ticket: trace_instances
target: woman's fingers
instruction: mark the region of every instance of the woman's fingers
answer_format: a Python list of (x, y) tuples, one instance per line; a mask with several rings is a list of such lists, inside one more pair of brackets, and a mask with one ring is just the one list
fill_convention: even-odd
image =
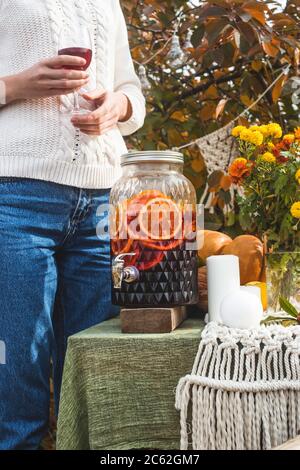
[(108, 116), (107, 119), (106, 119), (101, 122), (97, 121), (92, 121), (88, 122), (88, 121), (83, 122), (80, 117), (80, 121), (77, 121), (77, 116), (76, 118), (72, 118), (72, 124), (76, 127), (82, 129), (82, 128), (89, 129), (99, 129), (104, 126), (107, 122), (111, 122), (113, 120), (111, 116)]
[(77, 56), (63, 55), (59, 55), (52, 58), (47, 59), (43, 61), (42, 60), (42, 64), (52, 68), (58, 68), (69, 67), (73, 66), (75, 68), (82, 67), (86, 64), (86, 60), (82, 58)]
[(89, 94), (83, 94), (82, 96), (89, 100), (93, 99), (98, 106), (96, 110), (84, 116), (75, 116), (72, 118), (72, 122), (75, 127), (80, 129), (82, 133), (89, 135), (102, 135), (106, 133), (110, 130), (116, 127), (120, 116), (118, 109), (118, 102), (115, 94), (105, 91), (101, 90), (97, 90)]
[(101, 106), (91, 113), (90, 118), (90, 120), (94, 120), (100, 122), (107, 120), (115, 114), (113, 110), (109, 104), (107, 103), (103, 103)]
[(80, 131), (89, 135), (96, 135), (100, 136), (103, 135), (114, 128), (115, 128), (115, 124), (110, 124), (112, 125), (101, 128), (80, 128)]
[(112, 119), (100, 125), (94, 126), (96, 125), (88, 125), (74, 126), (79, 128), (81, 132), (82, 132), (88, 135), (102, 135), (116, 127), (116, 123), (115, 119)]
[(79, 126), (84, 125), (98, 125), (98, 126), (108, 121), (112, 120), (116, 118), (116, 116), (113, 110), (112, 110), (107, 107), (101, 106), (101, 107), (87, 115), (73, 117), (72, 120), (73, 124), (79, 127)]
[(77, 91), (79, 91), (79, 87), (77, 90), (61, 89), (49, 89), (45, 90), (43, 94), (45, 97), (52, 96), (59, 96), (68, 95), (72, 92)]
[(71, 70), (59, 69), (48, 69), (47, 72), (47, 78), (53, 80), (61, 80), (65, 79), (70, 80), (76, 80), (87, 79), (89, 76), (86, 72), (82, 71)]
[(97, 89), (91, 92), (82, 94), (82, 97), (88, 101), (101, 100), (103, 100), (104, 99), (107, 92), (105, 89), (101, 88), (102, 89)]
[(108, 131), (113, 129), (117, 127), (117, 123), (115, 119), (114, 119), (110, 121), (109, 121), (103, 125), (100, 129), (102, 134), (108, 132)]
[(51, 90), (54, 89), (71, 90), (79, 89), (88, 83), (89, 79), (86, 79), (82, 80), (52, 80), (44, 82), (45, 87)]

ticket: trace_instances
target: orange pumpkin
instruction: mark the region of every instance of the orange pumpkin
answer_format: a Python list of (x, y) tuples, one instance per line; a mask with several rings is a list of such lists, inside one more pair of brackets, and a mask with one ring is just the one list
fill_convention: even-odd
[(224, 247), (232, 242), (232, 239), (227, 235), (223, 233), (215, 231), (205, 230), (199, 234), (203, 237), (203, 244), (202, 248), (198, 251), (198, 255), (200, 259), (204, 262), (206, 262), (207, 258), (214, 255), (219, 255)]
[(198, 307), (202, 313), (207, 313), (208, 311), (208, 296), (207, 277), (207, 269), (205, 266), (198, 269), (198, 278), (199, 298)]
[(222, 250), (221, 254), (228, 255), (235, 255), (239, 257), (240, 263), (240, 267), (241, 285), (244, 285), (250, 282), (260, 281), (264, 265), (264, 247), (262, 242), (257, 237), (250, 235), (242, 235), (233, 240), (231, 243), (226, 245)]

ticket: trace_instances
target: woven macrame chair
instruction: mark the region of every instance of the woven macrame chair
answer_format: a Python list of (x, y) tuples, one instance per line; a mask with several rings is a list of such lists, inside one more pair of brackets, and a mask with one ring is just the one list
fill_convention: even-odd
[(191, 373), (180, 380), (176, 393), (176, 408), (180, 411), (181, 433), (181, 449), (206, 450), (259, 450), (273, 448), (296, 436), (300, 430), (300, 326), (286, 328), (278, 326), (262, 327), (257, 330), (235, 330), (210, 322), (203, 331), (197, 355)]
[[(232, 130), (235, 125), (235, 122), (231, 122), (226, 126), (211, 133), (197, 140), (196, 143), (202, 155), (206, 165), (208, 176), (217, 171), (227, 172), (229, 166), (238, 153), (236, 141), (231, 134)], [(201, 198), (200, 203), (205, 205), (205, 209), (210, 209), (212, 213), (214, 210), (211, 204), (215, 194), (209, 192), (209, 185), (207, 184)], [(230, 206), (233, 204), (234, 193), (234, 189), (232, 189), (232, 202)], [(225, 211), (230, 209), (230, 207), (226, 207)]]

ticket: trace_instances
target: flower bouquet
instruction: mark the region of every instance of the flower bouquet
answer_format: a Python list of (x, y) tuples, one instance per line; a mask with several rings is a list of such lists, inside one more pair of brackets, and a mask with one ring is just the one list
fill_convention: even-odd
[(240, 210), (240, 223), (244, 229), (259, 236), (266, 241), (267, 273), (269, 308), (271, 314), (282, 310), (283, 299), (290, 303), (300, 312), (300, 234), (299, 230), (300, 220), (300, 128), (291, 133), (284, 135), (279, 124), (272, 123), (267, 125), (255, 126), (238, 126), (233, 129), (232, 134), (237, 140), (239, 145), (240, 157), (234, 160), (229, 169), (229, 173), (233, 182), (239, 189), (238, 203)]

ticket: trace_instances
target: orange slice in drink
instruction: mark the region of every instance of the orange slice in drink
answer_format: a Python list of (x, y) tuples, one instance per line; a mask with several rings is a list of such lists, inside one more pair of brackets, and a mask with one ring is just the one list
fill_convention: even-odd
[(161, 197), (165, 197), (165, 196), (161, 191), (155, 190), (146, 190), (141, 192), (132, 198), (127, 201), (126, 200), (127, 206), (127, 216), (128, 224), (138, 216), (140, 211), (145, 204), (149, 201), (156, 198)]
[(153, 251), (150, 257), (144, 258), (141, 248), (138, 241), (134, 241), (131, 246), (130, 251), (134, 253), (134, 256), (129, 256), (125, 258), (125, 266), (136, 266), (139, 271), (145, 271), (149, 270), (154, 267), (162, 261), (164, 257), (164, 253), (161, 251)]
[(112, 254), (115, 256), (122, 254), (127, 253), (131, 251), (132, 243), (133, 243), (132, 240), (128, 239), (129, 240), (116, 239), (112, 239), (111, 242), (111, 246)]
[(138, 216), (138, 223), (140, 232), (143, 238), (149, 240), (168, 240), (176, 238), (181, 238), (182, 226), (182, 210), (171, 198), (165, 197), (158, 197), (148, 201), (141, 209)]
[(183, 243), (183, 239), (174, 239), (172, 240), (159, 241), (149, 240), (143, 240), (142, 242), (145, 247), (158, 251), (168, 251), (173, 250)]
[(157, 190), (149, 189), (151, 190), (145, 190), (141, 192), (135, 196), (131, 200), (139, 201), (140, 202), (144, 204), (145, 203), (152, 199), (159, 197), (166, 197), (161, 191)]

